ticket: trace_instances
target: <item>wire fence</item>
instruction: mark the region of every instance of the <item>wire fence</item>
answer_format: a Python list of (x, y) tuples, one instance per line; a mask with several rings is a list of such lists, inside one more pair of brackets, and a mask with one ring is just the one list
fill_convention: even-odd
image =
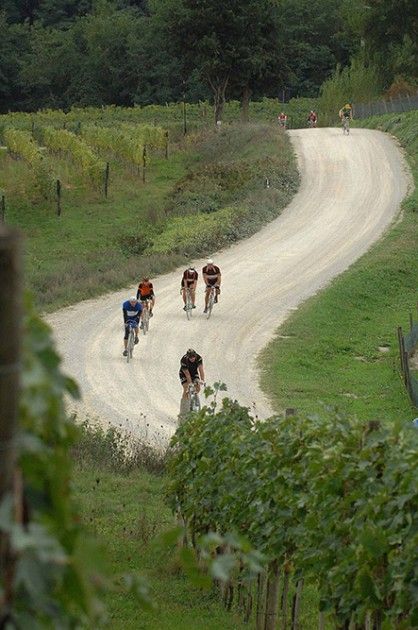
[(418, 353), (418, 321), (414, 321), (412, 313), (410, 313), (410, 329), (408, 333), (404, 335), (401, 327), (398, 327), (398, 336), (400, 355), (401, 370), (405, 386), (413, 404), (418, 408), (418, 362), (415, 374), (411, 362), (411, 358), (413, 355)]
[(411, 111), (418, 108), (418, 92), (414, 95), (408, 95), (400, 96), (395, 98), (383, 99), (367, 103), (353, 104), (353, 114), (356, 119), (367, 118), (374, 115), (380, 115), (388, 113), (399, 113)]

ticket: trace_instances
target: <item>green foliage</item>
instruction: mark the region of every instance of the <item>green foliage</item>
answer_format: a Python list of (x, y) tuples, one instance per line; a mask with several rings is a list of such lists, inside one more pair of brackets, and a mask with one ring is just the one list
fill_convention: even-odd
[(325, 81), (321, 88), (321, 95), (319, 103), (319, 109), (324, 115), (326, 124), (334, 124), (338, 117), (338, 112), (345, 103), (358, 103), (370, 101), (378, 97), (381, 91), (381, 85), (379, 75), (375, 66), (366, 66), (361, 58), (356, 58), (351, 61), (351, 65), (344, 68), (338, 67), (333, 76)]
[(403, 204), (403, 212), (396, 224), (371, 250), (329, 286), (304, 304), (281, 326), (277, 336), (267, 347), (260, 357), (260, 366), (269, 365), (269, 370), (262, 370), (262, 385), (272, 398), (275, 409), (294, 407), (304, 413), (321, 413), (323, 405), (334, 407), (367, 420), (378, 417), (383, 421), (392, 422), (394, 417), (414, 418), (414, 414), (399, 375), (399, 352), (396, 331), (398, 325), (408, 328), (408, 315), (416, 301), (416, 279), (418, 275), (418, 231), (417, 227), (418, 215), (418, 115), (416, 111), (399, 115), (394, 114), (372, 118), (357, 124), (387, 131), (398, 137), (408, 154), (416, 186)]
[[(28, 280), (43, 308), (52, 308), (137, 282), (139, 276), (144, 273), (153, 275), (167, 271), (185, 263), (184, 255), (207, 251), (253, 233), (263, 224), (276, 216), (294, 194), (299, 182), (294, 156), (287, 136), (271, 124), (227, 125), (218, 133), (212, 129), (189, 135), (180, 146), (170, 144), (169, 160), (162, 158), (160, 145), (165, 139), (163, 128), (134, 123), (143, 116), (175, 118), (180, 110), (175, 106), (129, 109), (115, 108), (46, 112), (33, 115), (35, 134), (48, 123), (60, 137), (64, 123), (75, 131), (90, 133), (89, 121), (102, 116), (97, 129), (107, 137), (107, 130), (128, 137), (130, 146), (138, 147), (143, 141), (142, 132), (156, 148), (149, 152), (151, 160), (145, 187), (138, 180), (138, 175), (116, 155), (106, 155), (110, 162), (111, 184), (108, 201), (104, 200), (86, 186), (77, 164), (58, 154), (53, 164), (62, 182), (63, 213), (59, 220), (41, 203), (34, 205), (26, 192), (27, 168), (22, 161), (9, 160), (5, 152), (0, 152), (0, 187), (5, 189), (7, 204), (7, 222), (21, 228), (28, 235), (27, 254)], [(3, 118), (17, 128), (31, 129), (32, 117), (27, 114), (12, 114)], [(255, 115), (269, 117), (274, 108), (274, 103), (266, 103)], [(199, 118), (203, 105), (194, 107), (195, 121)], [(66, 130), (65, 135), (80, 141), (80, 136)], [(265, 176), (270, 179), (270, 189), (265, 189)], [(217, 224), (222, 216), (227, 221), (223, 227)], [(204, 227), (205, 233), (197, 233), (197, 227)], [(134, 135), (138, 130), (139, 138), (137, 143)]]
[(356, 420), (331, 415), (325, 418), (275, 418), (262, 422), (255, 422), (239, 404), (224, 398), (220, 408), (211, 406), (192, 416), (178, 429), (172, 443), (173, 453), (168, 465), (170, 482), (168, 495), (172, 510), (178, 510), (195, 536), (208, 531), (245, 533), (251, 545), (260, 550), (270, 559), (276, 559), (296, 576), (318, 580), (322, 610), (331, 610), (339, 624), (351, 621), (364, 623), (366, 611), (381, 611), (385, 621), (410, 628), (418, 606), (414, 575), (410, 568), (417, 562), (418, 518), (413, 506), (417, 499), (418, 433), (411, 427), (382, 428), (379, 423), (362, 424)]
[(151, 447), (147, 441), (138, 438), (131, 434), (111, 426), (106, 429), (90, 422), (84, 422), (79, 427), (77, 438), (71, 449), (72, 459), (79, 468), (89, 468), (101, 471), (105, 470), (127, 475), (133, 471), (146, 471), (156, 474), (161, 474), (165, 469), (166, 445), (162, 444)]
[(4, 138), (9, 152), (16, 157), (24, 159), (32, 169), (35, 181), (35, 196), (40, 196), (46, 199), (52, 199), (55, 188), (55, 178), (52, 171), (52, 166), (48, 159), (36, 144), (31, 134), (25, 131), (18, 130), (11, 128), (7, 128), (4, 132)]
[(98, 2), (87, 0), (31, 0), (23, 6), (18, 0), (3, 0), (5, 16), (0, 27), (0, 94), (4, 95), (0, 110), (19, 109), (34, 111), (40, 108), (115, 104), (124, 105), (178, 102), (184, 98), (194, 102), (212, 97), (216, 102), (223, 97), (224, 88), (228, 98), (279, 96), (284, 89), (287, 96), (316, 96), (321, 85), (338, 63), (345, 65), (359, 38), (347, 26), (341, 6), (329, 0), (284, 0), (280, 2), (265, 0), (201, 1), (198, 11), (192, 1), (150, 0), (145, 11), (144, 0), (105, 0)]
[(42, 137), (43, 141), (50, 151), (56, 154), (68, 156), (80, 170), (83, 176), (98, 190), (103, 186), (105, 169), (106, 165), (88, 146), (85, 142), (74, 134), (64, 129), (55, 129), (51, 127), (46, 127), (42, 129)]
[(75, 438), (75, 428), (64, 410), (64, 394), (78, 396), (78, 391), (74, 382), (62, 374), (59, 365), (60, 361), (53, 346), (48, 327), (35, 315), (28, 300), (26, 304), (24, 363), (20, 412), (20, 443), (19, 466), (23, 477), (24, 491), (24, 523), (18, 523), (13, 519), (14, 506), (8, 498), (0, 508), (0, 528), (9, 535), (12, 553), (16, 554), (13, 575), (13, 593), (10, 621), (20, 628), (71, 627), (93, 623), (102, 615), (102, 609), (97, 596), (97, 588), (101, 581), (98, 559), (83, 529), (78, 522), (70, 492), (70, 461), (68, 450)]

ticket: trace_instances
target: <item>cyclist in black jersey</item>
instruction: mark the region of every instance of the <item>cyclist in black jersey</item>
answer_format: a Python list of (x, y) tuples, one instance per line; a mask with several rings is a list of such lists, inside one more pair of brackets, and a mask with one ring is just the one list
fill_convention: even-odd
[(183, 389), (183, 394), (182, 399), (187, 399), (189, 394), (188, 388), (191, 383), (195, 384), (197, 393), (200, 391), (200, 383), (205, 381), (203, 362), (202, 358), (194, 349), (188, 349), (185, 355), (181, 358), (180, 365), (179, 376)]
[(195, 303), (196, 285), (197, 287), (198, 273), (193, 265), (191, 265), (184, 271), (181, 282), (181, 291), (183, 298), (184, 305), (183, 310), (186, 310), (186, 288), (190, 289), (191, 298), (192, 302), (192, 308), (196, 308)]

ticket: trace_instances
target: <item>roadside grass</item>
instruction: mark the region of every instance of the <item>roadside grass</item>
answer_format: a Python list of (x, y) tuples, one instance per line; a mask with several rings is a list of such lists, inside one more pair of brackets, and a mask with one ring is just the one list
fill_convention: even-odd
[[(235, 604), (230, 612), (224, 608), (218, 593), (213, 589), (198, 588), (187, 575), (178, 555), (178, 548), (164, 542), (164, 534), (173, 530), (175, 524), (173, 516), (165, 501), (165, 489), (167, 481), (164, 470), (164, 452), (153, 451), (143, 443), (114, 429), (106, 431), (86, 424), (81, 427), (80, 437), (73, 450), (74, 468), (72, 478), (73, 495), (83, 524), (88, 532), (95, 540), (107, 578), (119, 587), (122, 575), (138, 573), (146, 578), (154, 608), (150, 611), (141, 610), (134, 596), (120, 589), (107, 592), (104, 597), (109, 627), (119, 630), (131, 629), (204, 630), (237, 630), (254, 626), (255, 610), (249, 625), (245, 624)], [(306, 585), (302, 601), (301, 628), (315, 628), (318, 605), (317, 591), (313, 585)], [(334, 627), (330, 623), (326, 628)]]
[(54, 158), (54, 169), (63, 181), (63, 208), (61, 217), (56, 216), (54, 204), (34, 198), (31, 170), (21, 161), (11, 159), (4, 150), (0, 152), (0, 189), (6, 193), (6, 222), (22, 229), (26, 237), (26, 278), (40, 308), (47, 311), (135, 283), (145, 274), (154, 276), (186, 263), (191, 256), (205, 254), (252, 234), (268, 221), (277, 216), (296, 191), (299, 182), (294, 155), (288, 138), (272, 125), (254, 124), (246, 126), (230, 125), (220, 131), (203, 129), (187, 138), (183, 144), (172, 147), (170, 160), (152, 155), (146, 185), (142, 183), (140, 174), (110, 158), (110, 195), (106, 201), (99, 192), (89, 190), (78, 174), (76, 167), (65, 160)]
[[(388, 421), (401, 417), (407, 421), (416, 415), (400, 378), (397, 326), (407, 329), (409, 312), (415, 309), (417, 300), (418, 256), (418, 187), (404, 203), (402, 217), (374, 247), (327, 288), (309, 300), (282, 325), (275, 338), (260, 355), (259, 362), (262, 370), (261, 385), (272, 398), (274, 407), (279, 410), (289, 407), (297, 408), (302, 413), (319, 413), (326, 406), (365, 420), (377, 418)], [(418, 112), (408, 114), (374, 118), (369, 121), (361, 121), (362, 125), (387, 130), (398, 137), (407, 151), (416, 186), (418, 182), (417, 158), (418, 152), (417, 134)]]

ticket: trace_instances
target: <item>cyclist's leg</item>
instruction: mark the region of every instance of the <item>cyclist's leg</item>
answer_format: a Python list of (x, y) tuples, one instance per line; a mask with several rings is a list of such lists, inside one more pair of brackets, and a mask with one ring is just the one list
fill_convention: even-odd
[(192, 307), (195, 308), (196, 290), (196, 284), (193, 284), (190, 288), (191, 299), (192, 303)]
[(180, 374), (180, 379), (183, 389), (182, 399), (185, 400), (187, 400), (189, 396), (188, 395), (188, 383), (186, 377)]
[(129, 328), (125, 323), (125, 332), (123, 340), (124, 340), (124, 356), (126, 356), (127, 350), (128, 339), (129, 333)]
[(139, 342), (138, 333), (139, 323), (135, 323), (137, 324), (134, 327), (133, 325), (135, 337), (135, 344)]
[(211, 288), (210, 284), (206, 285), (205, 294), (205, 311), (207, 310), (208, 306), (209, 299)]
[(220, 287), (219, 285), (215, 285), (215, 291), (216, 289), (215, 298), (215, 303), (218, 303), (218, 300), (220, 292)]

